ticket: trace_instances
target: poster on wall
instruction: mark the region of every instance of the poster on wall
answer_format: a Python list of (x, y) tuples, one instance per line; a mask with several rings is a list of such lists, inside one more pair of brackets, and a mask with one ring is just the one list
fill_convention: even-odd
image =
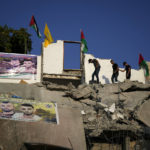
[(25, 79), (36, 79), (37, 69), (37, 56), (33, 55), (18, 54), (14, 54), (10, 53), (11, 54), (5, 53), (0, 53), (0, 78), (8, 78)]
[(32, 100), (28, 100), (11, 98), (7, 99), (3, 98), (0, 98), (0, 119), (7, 119), (19, 121), (36, 122), (43, 122), (59, 124), (57, 106), (57, 104), (52, 102), (43, 102), (45, 103), (36, 102)]

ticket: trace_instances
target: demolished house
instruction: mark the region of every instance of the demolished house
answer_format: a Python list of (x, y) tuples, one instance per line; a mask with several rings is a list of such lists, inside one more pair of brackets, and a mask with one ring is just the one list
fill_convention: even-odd
[[(42, 119), (38, 120), (34, 120), (15, 118), (13, 113), (13, 117), (0, 117), (0, 150), (35, 150), (49, 149), (60, 150), (112, 150), (149, 150), (150, 130), (149, 131), (150, 123), (149, 119), (150, 113), (149, 109), (150, 103), (150, 84), (146, 83), (143, 69), (137, 70), (132, 69), (132, 74), (131, 81), (124, 81), (125, 77), (125, 73), (120, 73), (119, 78), (120, 83), (111, 84), (110, 80), (112, 71), (110, 59), (98, 59), (101, 65), (100, 78), (101, 84), (89, 84), (91, 77), (92, 70), (94, 70), (93, 66), (88, 64), (88, 59), (95, 57), (89, 54), (83, 54), (79, 49), (80, 55), (80, 69), (64, 69), (64, 43), (82, 44), (80, 42), (68, 41), (58, 41), (55, 43), (51, 44), (46, 48), (43, 47), (41, 56), (37, 56), (36, 63), (37, 73), (25, 72), (16, 73), (15, 76), (7, 72), (1, 73), (0, 80), (1, 84), (0, 89), (0, 104), (11, 102), (14, 104), (14, 107), (17, 114), (22, 113), (20, 110), (21, 106), (25, 103), (32, 104), (34, 108), (34, 113)], [(10, 58), (17, 57), (19, 60), (25, 57), (32, 57), (29, 55), (21, 55), (11, 54), (11, 56), (2, 56), (0, 57)], [(0, 114), (2, 114), (2, 108)]]

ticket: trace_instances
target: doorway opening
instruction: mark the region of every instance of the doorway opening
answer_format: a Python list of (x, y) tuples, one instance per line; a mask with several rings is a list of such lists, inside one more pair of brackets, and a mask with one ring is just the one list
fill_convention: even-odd
[(81, 42), (68, 41), (64, 41), (64, 70), (76, 70), (81, 69)]

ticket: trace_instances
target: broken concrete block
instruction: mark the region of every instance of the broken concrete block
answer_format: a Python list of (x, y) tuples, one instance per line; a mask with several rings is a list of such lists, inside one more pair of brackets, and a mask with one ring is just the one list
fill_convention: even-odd
[(100, 109), (103, 109), (109, 107), (105, 104), (100, 102), (97, 102), (96, 105), (99, 106)]
[(92, 110), (86, 110), (85, 113), (89, 115), (96, 115), (97, 114), (96, 111)]
[(138, 91), (142, 90), (146, 91), (150, 91), (150, 84), (143, 84), (139, 82), (133, 82), (134, 86), (135, 91), (136, 90), (140, 90)]
[(87, 86), (88, 87), (86, 87), (82, 89), (77, 90), (79, 89), (77, 89), (70, 92), (72, 93), (70, 93), (72, 98), (77, 99), (81, 99), (82, 98), (86, 99), (86, 98), (90, 97), (91, 93), (92, 93), (92, 89), (91, 88)]
[(150, 126), (150, 99), (148, 100), (140, 106), (139, 111), (138, 109), (137, 115), (138, 119), (148, 126), (149, 128)]
[(67, 86), (68, 87), (68, 91), (69, 90), (75, 89), (75, 87), (72, 83), (71, 81)]
[(97, 98), (97, 93), (94, 91), (92, 91), (90, 97), (91, 99), (97, 101), (98, 97)]
[(112, 119), (113, 120), (124, 119), (124, 118), (123, 114), (119, 113), (115, 113), (111, 115)]
[(120, 90), (119, 84), (108, 84), (104, 85), (104, 86), (101, 90), (101, 91), (98, 92), (100, 93), (115, 93), (113, 94), (118, 93), (122, 92)]
[(86, 114), (84, 110), (81, 110), (81, 114), (84, 115)]
[(123, 103), (125, 108), (131, 111), (134, 111), (135, 107), (139, 106), (137, 105), (142, 105), (140, 104), (150, 96), (150, 92), (148, 91), (135, 91), (133, 92), (129, 92), (123, 93), (126, 98), (126, 99)]
[(133, 86), (134, 88), (134, 83), (130, 81), (125, 80), (127, 81), (124, 82), (119, 84), (120, 88), (122, 92), (128, 91), (132, 89)]
[(112, 114), (111, 116), (112, 120), (117, 120), (119, 118), (115, 115), (117, 114)]
[(85, 82), (84, 84), (80, 84), (77, 89), (82, 89), (87, 87), (88, 86)]
[(82, 99), (84, 100), (80, 100), (80, 102), (88, 105), (92, 106), (96, 105), (96, 101), (93, 101), (89, 99)]
[(51, 90), (64, 91), (68, 90), (68, 87), (64, 85), (50, 84), (48, 84), (47, 87), (47, 89)]
[(108, 112), (114, 113), (116, 108), (115, 107), (115, 103), (114, 103), (109, 107), (104, 108), (105, 111)]
[(121, 119), (125, 119), (124, 118), (123, 114), (119, 113), (117, 113), (117, 117)]
[(92, 116), (88, 118), (88, 121), (92, 122), (96, 120), (96, 116)]
[(104, 131), (100, 129), (95, 130), (97, 129), (93, 130), (94, 131), (90, 133), (89, 136), (92, 137), (97, 137)]
[(107, 113), (109, 110), (108, 106), (107, 108), (104, 109)]
[(101, 102), (104, 104), (108, 105), (109, 108), (113, 103), (117, 103), (119, 99), (117, 94), (110, 94), (105, 96), (104, 95), (101, 99)]
[(115, 111), (115, 103), (113, 103), (109, 108), (109, 112), (114, 113)]
[(140, 90), (138, 91), (142, 90), (149, 91), (150, 89), (150, 84), (143, 84), (139, 82), (135, 81), (136, 82), (133, 82), (129, 80), (124, 81), (126, 82), (120, 83), (120, 88), (122, 92), (129, 91), (135, 91)]

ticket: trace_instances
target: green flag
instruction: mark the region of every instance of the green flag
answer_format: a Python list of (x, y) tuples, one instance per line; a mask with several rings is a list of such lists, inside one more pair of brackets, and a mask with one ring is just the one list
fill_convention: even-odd
[(85, 53), (88, 51), (87, 43), (84, 36), (82, 29), (81, 31), (81, 50), (84, 54)]
[(41, 38), (41, 33), (40, 35), (39, 29), (35, 20), (34, 16), (32, 16), (29, 26), (33, 27), (36, 32), (38, 37)]
[(144, 68), (145, 70), (145, 75), (146, 77), (149, 76), (149, 70), (148, 66), (146, 62), (141, 54), (139, 54), (139, 62), (138, 62), (140, 67)]

